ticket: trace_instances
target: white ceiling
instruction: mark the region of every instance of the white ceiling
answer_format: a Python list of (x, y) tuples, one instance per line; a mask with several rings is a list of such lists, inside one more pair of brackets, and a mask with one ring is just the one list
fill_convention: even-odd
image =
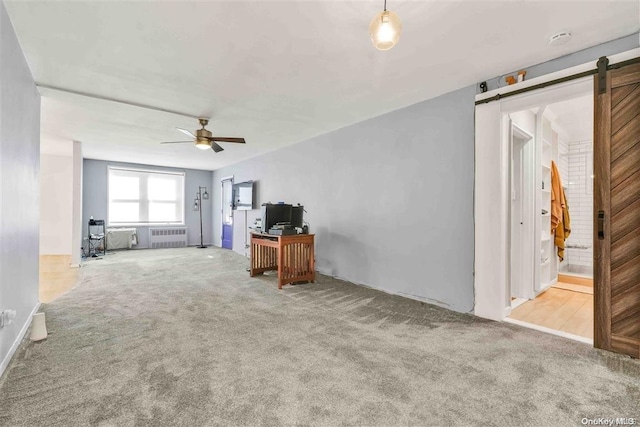
[(560, 127), (568, 141), (585, 141), (593, 139), (593, 104), (594, 102), (592, 93), (586, 95), (550, 105), (547, 107), (556, 117), (555, 121)]
[[(82, 141), (85, 157), (212, 170), (263, 153), (517, 69), (630, 34), (640, 30), (639, 1), (420, 1), (388, 0), (388, 8), (398, 13), (404, 23), (400, 43), (388, 52), (375, 51), (368, 38), (368, 22), (381, 9), (382, 1), (143, 1), (4, 1), (37, 83), (212, 119), (209, 128), (216, 136), (245, 136), (247, 145), (225, 144), (222, 154), (199, 150), (190, 144), (160, 145), (158, 141), (185, 140), (175, 127), (198, 128), (196, 119), (52, 90), (43, 90), (42, 117), (43, 145), (51, 138)], [(546, 44), (551, 35), (567, 29), (575, 35), (567, 45), (551, 48)]]

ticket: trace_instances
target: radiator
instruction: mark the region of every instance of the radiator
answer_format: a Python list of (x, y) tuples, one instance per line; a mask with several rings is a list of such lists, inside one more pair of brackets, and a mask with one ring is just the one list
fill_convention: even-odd
[(122, 248), (130, 249), (134, 245), (138, 244), (137, 232), (137, 228), (108, 228), (106, 238), (107, 250), (118, 249), (124, 249)]
[(175, 228), (149, 228), (149, 248), (170, 248), (183, 247), (187, 246), (187, 227), (179, 227)]

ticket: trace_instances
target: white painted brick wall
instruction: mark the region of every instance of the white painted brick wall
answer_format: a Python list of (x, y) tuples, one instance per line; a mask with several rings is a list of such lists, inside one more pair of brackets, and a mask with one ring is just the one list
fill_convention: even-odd
[[(566, 263), (574, 265), (592, 266), (593, 252), (593, 195), (587, 183), (587, 179), (592, 180), (591, 176), (587, 176), (587, 163), (588, 153), (592, 152), (592, 141), (571, 141), (568, 145), (568, 181), (562, 182), (567, 188), (567, 198), (571, 220), (572, 232), (566, 244), (573, 245), (588, 245), (589, 249), (585, 250), (575, 249), (567, 249)], [(565, 176), (561, 169), (561, 176)]]

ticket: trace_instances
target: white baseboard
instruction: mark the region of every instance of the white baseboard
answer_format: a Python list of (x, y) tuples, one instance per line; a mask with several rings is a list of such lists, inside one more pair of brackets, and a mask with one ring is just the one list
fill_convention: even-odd
[(503, 318), (505, 318), (511, 315), (512, 309), (512, 307), (510, 306), (506, 306), (504, 309), (503, 314)]
[(511, 310), (512, 310), (525, 303), (529, 301), (529, 299), (523, 298), (519, 298), (519, 297), (514, 300), (511, 301)]
[(542, 326), (518, 320), (517, 319), (505, 318), (504, 322), (515, 324), (520, 326), (558, 336), (576, 341), (587, 344), (593, 346), (593, 340), (588, 338), (572, 334), (562, 331), (552, 329)]
[(31, 324), (33, 316), (38, 311), (40, 307), (39, 301), (34, 307), (28, 318), (13, 344), (8, 353), (5, 357), (0, 364), (0, 379), (11, 360), (17, 349), (21, 343), (28, 329)]

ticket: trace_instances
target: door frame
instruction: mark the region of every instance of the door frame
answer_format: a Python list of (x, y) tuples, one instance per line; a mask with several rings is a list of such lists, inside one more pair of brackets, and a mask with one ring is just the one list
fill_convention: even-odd
[[(233, 189), (234, 175), (221, 178), (220, 183), (221, 187), (221, 214), (220, 218), (221, 244), (220, 246), (222, 247), (224, 227), (225, 223), (224, 222), (224, 181), (230, 181), (232, 189)], [(233, 218), (233, 208), (231, 212), (231, 217)], [(233, 226), (233, 220), (232, 221), (232, 228)]]
[(510, 124), (509, 114), (532, 109), (588, 94), (593, 91), (592, 76), (567, 82), (486, 104), (476, 106), (476, 158), (475, 191), (475, 306), (474, 315), (500, 321), (504, 320), (511, 312), (510, 295), (510, 161)]
[[(475, 153), (474, 226), (475, 248), (474, 285), (475, 301), (474, 314), (481, 317), (499, 321), (503, 321), (508, 314), (508, 307), (506, 307), (508, 283), (508, 265), (509, 187), (508, 122), (503, 118), (507, 113), (531, 108), (536, 97), (546, 97), (538, 105), (548, 104), (573, 97), (565, 92), (580, 89), (580, 85), (588, 85), (589, 89), (580, 91), (584, 94), (593, 89), (592, 75), (581, 79), (558, 84), (487, 103), (477, 105), (475, 112)], [(479, 101), (588, 71), (593, 70), (598, 58), (594, 58), (589, 62), (525, 81), (509, 87), (504, 87), (476, 95), (476, 101)], [(609, 56), (610, 65), (637, 57), (640, 53), (640, 47), (625, 52)], [(551, 98), (558, 94), (562, 95), (555, 99)]]
[[(511, 151), (509, 168), (510, 176), (509, 250), (510, 259), (507, 265), (509, 269), (509, 298), (513, 297), (514, 291), (514, 276), (522, 280), (521, 284), (515, 286), (522, 298), (530, 299), (534, 297), (534, 284), (537, 280), (534, 265), (534, 254), (538, 253), (536, 243), (536, 227), (534, 213), (536, 209), (535, 191), (536, 171), (532, 163), (535, 164), (535, 136), (521, 126), (509, 119), (510, 125), (510, 139), (509, 146)], [(514, 212), (512, 208), (514, 200), (514, 175), (514, 151), (516, 143), (522, 144), (521, 153), (521, 163), (519, 171), (520, 179), (520, 189), (516, 196), (521, 205), (520, 222), (523, 227), (519, 227), (519, 235), (525, 237), (530, 236), (532, 244), (519, 247), (515, 252), (520, 260), (520, 267), (518, 271), (514, 271), (514, 247), (513, 243), (514, 233)], [(530, 286), (526, 286), (526, 278), (531, 280)]]

